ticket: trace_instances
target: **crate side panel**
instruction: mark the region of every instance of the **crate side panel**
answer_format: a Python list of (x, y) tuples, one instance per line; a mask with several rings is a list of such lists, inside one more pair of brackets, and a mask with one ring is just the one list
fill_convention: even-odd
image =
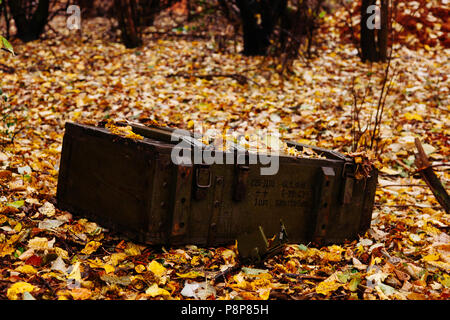
[[(234, 202), (231, 197), (233, 186), (229, 180), (226, 184), (224, 198), (227, 198), (218, 225), (218, 239), (233, 238), (240, 234), (254, 231), (261, 224), (266, 235), (271, 237), (280, 231), (280, 218), (286, 227), (290, 241), (301, 242), (308, 240), (314, 231), (316, 215), (317, 183), (317, 173), (321, 166), (292, 163), (281, 163), (277, 175), (261, 175), (260, 165), (251, 165), (249, 175), (246, 195), (244, 201)], [(334, 162), (328, 165), (335, 165)]]
[(128, 142), (121, 139), (115, 141), (116, 136), (89, 134), (88, 130), (82, 130), (69, 135), (71, 149), (69, 162), (66, 166), (65, 177), (65, 192), (59, 200), (60, 205), (79, 214), (95, 217), (115, 229), (125, 229), (122, 231), (142, 231), (148, 219), (145, 212), (146, 203), (145, 199), (148, 186), (147, 173), (149, 169), (149, 162), (148, 155), (139, 144), (131, 140)]

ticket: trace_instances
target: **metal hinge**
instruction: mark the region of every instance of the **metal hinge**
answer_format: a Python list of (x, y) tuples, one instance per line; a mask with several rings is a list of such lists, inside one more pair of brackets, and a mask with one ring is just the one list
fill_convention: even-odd
[(355, 179), (354, 174), (353, 163), (349, 162), (345, 162), (343, 167), (342, 174), (343, 185), (341, 193), (341, 200), (343, 204), (347, 204), (351, 203), (352, 198), (353, 194), (353, 190)]
[(235, 175), (234, 179), (235, 179), (234, 183), (233, 200), (237, 201), (241, 201), (245, 199), (247, 189), (247, 185), (249, 170), (249, 166), (247, 165), (237, 164), (235, 167)]
[(319, 244), (320, 244), (325, 237), (326, 236), (330, 218), (330, 211), (332, 199), (332, 194), (333, 186), (335, 179), (335, 173), (334, 168), (330, 167), (321, 167), (320, 174), (320, 179), (321, 183), (320, 188), (320, 194), (319, 198), (317, 211), (315, 231), (314, 230), (313, 240)]
[(214, 191), (213, 205), (211, 211), (211, 215), (209, 223), (208, 237), (207, 242), (208, 245), (214, 245), (217, 234), (218, 228), (218, 222), (223, 206), (223, 199), (224, 177), (222, 176), (215, 176)]
[(188, 165), (179, 165), (176, 169), (176, 174), (174, 188), (173, 210), (172, 215), (172, 225), (171, 236), (172, 238), (182, 236), (186, 234), (188, 227), (188, 221), (189, 215), (191, 194), (192, 174), (192, 166)]

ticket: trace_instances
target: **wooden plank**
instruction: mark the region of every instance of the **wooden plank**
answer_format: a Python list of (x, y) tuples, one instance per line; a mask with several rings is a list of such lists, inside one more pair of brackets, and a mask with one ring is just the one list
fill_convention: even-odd
[(436, 199), (446, 212), (448, 214), (450, 214), (450, 198), (446, 190), (438, 178), (433, 170), (426, 154), (419, 139), (415, 138), (415, 144), (418, 151), (416, 155), (415, 163), (423, 180), (424, 180), (429, 187), (433, 193)]

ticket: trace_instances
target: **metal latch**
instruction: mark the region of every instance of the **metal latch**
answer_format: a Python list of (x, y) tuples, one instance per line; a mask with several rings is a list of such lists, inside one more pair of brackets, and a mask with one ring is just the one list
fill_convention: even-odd
[(203, 164), (201, 165), (197, 165), (195, 170), (194, 189), (194, 197), (196, 200), (200, 200), (205, 198), (207, 194), (208, 189), (211, 187), (212, 179), (212, 174), (209, 165), (205, 165)]

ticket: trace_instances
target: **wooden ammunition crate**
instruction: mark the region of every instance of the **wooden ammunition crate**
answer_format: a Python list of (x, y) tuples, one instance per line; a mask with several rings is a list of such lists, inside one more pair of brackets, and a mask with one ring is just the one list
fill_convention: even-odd
[[(279, 156), (279, 171), (274, 175), (261, 175), (260, 169), (264, 164), (248, 164), (248, 152), (244, 155), (245, 161), (240, 164), (206, 164), (176, 165), (171, 158), (171, 152), (177, 143), (170, 140), (170, 129), (148, 127), (133, 125), (133, 131), (146, 138), (136, 140), (113, 134), (103, 127), (66, 123), (62, 152), (57, 192), (57, 204), (60, 209), (91, 218), (104, 226), (122, 233), (135, 240), (153, 244), (180, 244), (217, 245), (231, 243), (240, 235), (251, 232), (262, 226), (268, 237), (276, 234), (280, 228), (280, 218), (286, 228), (291, 243), (314, 242), (322, 244), (337, 243), (353, 239), (370, 227), (378, 172), (373, 170), (369, 178), (358, 180), (354, 177), (356, 166), (351, 159), (334, 151), (310, 147), (327, 158), (322, 159)], [(242, 156), (237, 150), (231, 150), (230, 158)], [(305, 145), (288, 143), (300, 150)]]

